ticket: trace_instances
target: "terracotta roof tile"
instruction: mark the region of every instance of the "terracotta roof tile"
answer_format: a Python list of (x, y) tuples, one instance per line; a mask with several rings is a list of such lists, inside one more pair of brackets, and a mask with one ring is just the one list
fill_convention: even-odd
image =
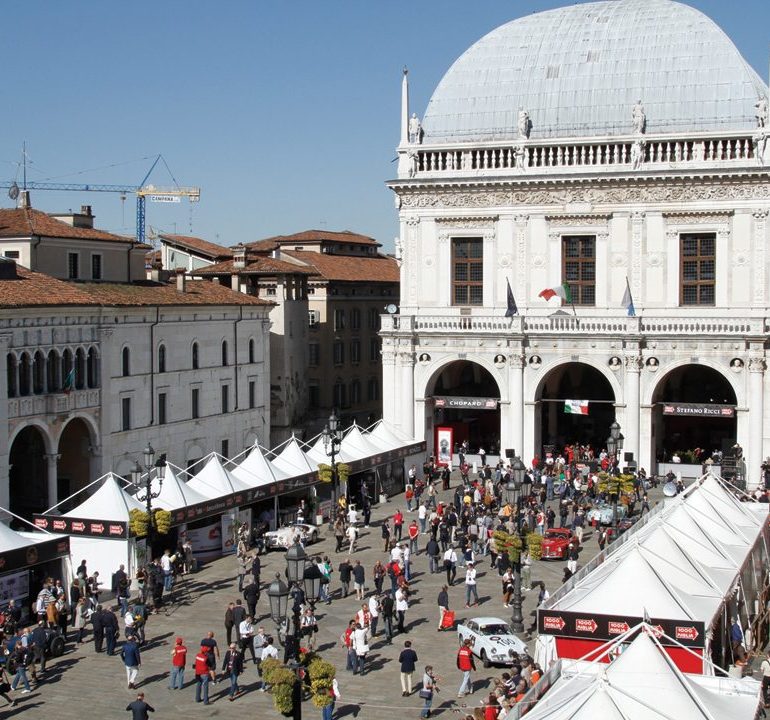
[(177, 245), (185, 248), (197, 251), (212, 258), (219, 259), (228, 258), (232, 256), (232, 250), (226, 247), (196, 237), (190, 236), (171, 234), (161, 234), (159, 237), (171, 244)]
[(187, 279), (184, 292), (179, 292), (176, 288), (176, 281), (169, 283), (160, 283), (146, 281), (128, 284), (118, 283), (80, 283), (76, 286), (92, 297), (98, 304), (106, 306), (148, 306), (161, 305), (166, 306), (189, 305), (255, 305), (272, 306), (274, 303), (235, 291), (218, 284), (202, 280), (196, 281)]
[(53, 306), (98, 305), (97, 301), (76, 284), (62, 281), (41, 273), (33, 272), (17, 264), (16, 269), (17, 278), (8, 279), (0, 279), (0, 308), (14, 308), (34, 306)]
[[(300, 242), (320, 242), (325, 240), (348, 244), (371, 245), (378, 247), (382, 245), (371, 237), (348, 231), (337, 231), (308, 230), (290, 235), (282, 235), (276, 236), (251, 243), (246, 243), (247, 247), (254, 249), (271, 249), (278, 245), (293, 244)], [(272, 244), (272, 248), (268, 247)]]
[(105, 231), (94, 228), (74, 227), (43, 212), (32, 208), (15, 208), (13, 209), (0, 209), (0, 237), (21, 237), (40, 236), (44, 237), (109, 241), (113, 242), (128, 243), (135, 242), (134, 238), (112, 234)]
[(389, 256), (381, 255), (371, 257), (316, 253), (311, 251), (284, 251), (285, 254), (298, 259), (316, 268), (321, 276), (328, 280), (380, 282), (398, 283), (400, 279), (400, 274), (397, 262)]
[[(246, 267), (238, 270), (240, 274), (263, 274), (267, 275), (280, 274), (294, 274), (313, 275), (317, 274), (315, 269), (303, 264), (285, 261), (269, 257), (247, 257)], [(219, 263), (194, 270), (191, 274), (198, 276), (229, 274), (235, 273), (234, 260), (227, 260)]]

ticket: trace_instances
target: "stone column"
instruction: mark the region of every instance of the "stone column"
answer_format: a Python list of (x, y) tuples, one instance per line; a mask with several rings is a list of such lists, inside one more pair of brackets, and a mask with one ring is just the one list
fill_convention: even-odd
[(640, 375), (642, 367), (642, 358), (638, 355), (627, 355), (625, 359), (624, 396), (625, 402), (625, 416), (622, 431), (625, 437), (624, 451), (633, 452), (637, 466), (641, 465), (639, 438), (640, 406)]
[(382, 359), (382, 396), (383, 418), (386, 422), (394, 426), (398, 425), (399, 419), (399, 402), (393, 389), (397, 386), (396, 378), (395, 355), (392, 348), (392, 340), (388, 339), (383, 340), (381, 357)]
[(58, 461), (61, 456), (57, 453), (46, 453), (45, 456), (47, 463), (47, 491), (48, 497), (46, 505), (47, 509), (54, 506), (59, 502), (58, 493)]
[(517, 353), (512, 356), (510, 362), (510, 391), (511, 405), (510, 409), (511, 423), (511, 438), (516, 454), (526, 462), (523, 445), (524, 439), (523, 413), (524, 409), (524, 371), (525, 359), (522, 354)]
[(763, 439), (764, 395), (763, 390), (766, 365), (764, 357), (759, 355), (750, 357), (748, 366), (749, 372), (749, 396), (751, 400), (749, 407), (749, 429), (747, 454), (745, 454), (747, 487), (752, 490), (758, 485), (760, 476), (760, 467), (763, 460)]
[(399, 351), (399, 359), (401, 378), (401, 410), (399, 414), (399, 425), (403, 433), (410, 438), (414, 438), (415, 422), (414, 379), (414, 354), (410, 349), (404, 348)]

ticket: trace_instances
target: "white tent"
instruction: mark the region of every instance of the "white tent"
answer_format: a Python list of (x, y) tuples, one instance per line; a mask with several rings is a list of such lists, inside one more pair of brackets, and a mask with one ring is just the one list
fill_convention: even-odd
[[(735, 679), (682, 673), (656, 640), (646, 632), (641, 632), (626, 648), (619, 657), (609, 664), (598, 661), (589, 662), (562, 660), (561, 674), (544, 696), (526, 714), (527, 720), (669, 720), (676, 718), (712, 720), (736, 720), (754, 717), (757, 708), (759, 683), (751, 679)], [(507, 720), (520, 717), (518, 707), (507, 715)]]
[(235, 492), (248, 490), (249, 486), (236, 478), (224, 468), (218, 456), (212, 453), (209, 459), (201, 470), (188, 481), (187, 487), (209, 499), (217, 498), (232, 494)]
[(376, 455), (384, 450), (363, 434), (358, 426), (354, 424), (349, 429), (343, 438), (340, 449), (341, 453), (347, 455), (353, 460), (359, 460)]
[(366, 435), (367, 439), (371, 440), (382, 449), (393, 449), (407, 445), (415, 441), (405, 437), (397, 430), (383, 421), (379, 421)]
[(123, 489), (124, 481), (110, 472), (104, 476), (103, 482), (99, 489), (79, 505), (72, 510), (62, 515), (76, 518), (128, 522), (129, 510), (134, 509), (145, 510), (145, 506)]
[(208, 498), (197, 491), (188, 484), (179, 479), (171, 466), (167, 465), (165, 471), (162, 487), (156, 477), (152, 481), (152, 493), (159, 492), (157, 497), (152, 504), (167, 510), (176, 510), (200, 503), (205, 502)]
[(276, 479), (269, 462), (264, 456), (261, 449), (257, 443), (250, 450), (247, 455), (235, 468), (231, 470), (231, 475), (241, 482), (251, 487), (256, 487), (273, 483)]
[(301, 476), (310, 473), (317, 472), (317, 467), (312, 466), (300, 447), (298, 442), (293, 435), (290, 440), (285, 443), (283, 448), (279, 454), (270, 461), (270, 465), (277, 479), (281, 479)]

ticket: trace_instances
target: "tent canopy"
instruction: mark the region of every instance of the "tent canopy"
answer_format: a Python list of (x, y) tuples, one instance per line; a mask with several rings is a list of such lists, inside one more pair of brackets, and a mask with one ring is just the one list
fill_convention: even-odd
[(315, 472), (318, 469), (311, 464), (301, 449), (298, 442), (293, 435), (292, 438), (286, 443), (281, 451), (271, 462), (271, 466), (277, 479), (293, 477)]
[(103, 482), (99, 489), (78, 506), (62, 515), (69, 517), (108, 521), (127, 522), (129, 518), (129, 511), (133, 509), (145, 511), (145, 506), (122, 489), (124, 481), (110, 472), (104, 476)]
[(233, 477), (223, 466), (218, 456), (212, 453), (209, 459), (201, 470), (192, 478), (188, 481), (187, 486), (206, 498), (213, 499), (249, 489), (248, 485)]
[(165, 472), (162, 488), (157, 478), (153, 478), (151, 486), (153, 493), (160, 493), (152, 503), (166, 510), (175, 510), (206, 501), (208, 498), (198, 492), (188, 484), (181, 481), (171, 466), (167, 466)]
[(255, 444), (238, 466), (231, 470), (231, 475), (241, 482), (251, 487), (256, 487), (273, 483), (276, 479), (273, 473), (269, 463), (258, 444)]

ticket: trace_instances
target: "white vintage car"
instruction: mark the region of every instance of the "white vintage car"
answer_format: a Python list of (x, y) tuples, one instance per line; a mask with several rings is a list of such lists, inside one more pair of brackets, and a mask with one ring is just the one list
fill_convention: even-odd
[(264, 537), (265, 549), (280, 549), (287, 550), (299, 538), (304, 546), (317, 542), (320, 536), (320, 529), (314, 525), (303, 523), (297, 523), (280, 528), (276, 530), (265, 533)]
[(493, 664), (511, 665), (517, 655), (527, 654), (528, 650), (526, 644), (514, 634), (508, 623), (500, 618), (490, 617), (475, 617), (467, 620), (458, 626), (457, 632), (461, 643), (466, 639), (470, 640), (473, 654), (479, 657), (485, 667), (489, 667)]

